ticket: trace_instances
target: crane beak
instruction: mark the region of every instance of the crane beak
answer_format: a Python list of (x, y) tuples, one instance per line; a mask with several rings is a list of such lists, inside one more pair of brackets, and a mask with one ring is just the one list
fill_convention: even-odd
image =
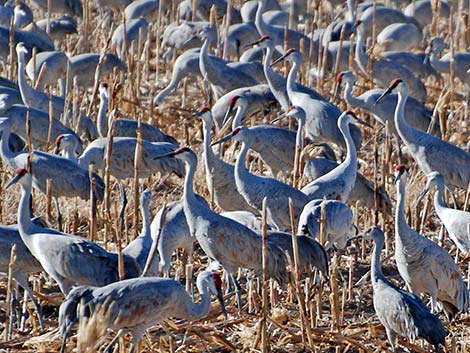
[(202, 111), (198, 111), (200, 112), (197, 112), (191, 115), (192, 120), (193, 119), (201, 116), (204, 114)]
[(229, 118), (233, 111), (233, 106), (229, 106), (227, 110), (226, 111), (223, 121), (223, 124), (222, 124), (225, 128), (225, 126), (229, 120)]
[(336, 87), (333, 98), (333, 102), (336, 102), (337, 99), (340, 94), (341, 90), (341, 82), (338, 82), (336, 86)]
[(356, 118), (356, 120), (357, 122), (370, 128), (373, 128), (373, 126), (366, 121), (358, 118)]
[(285, 113), (284, 113), (272, 120), (271, 123), (272, 124), (280, 120), (289, 116), (291, 116), (287, 113), (289, 112)]
[(251, 42), (243, 46), (242, 49), (244, 50), (248, 48), (250, 48), (254, 46), (259, 44), (260, 42), (259, 40), (255, 40), (257, 41)]
[(382, 94), (374, 103), (373, 105), (375, 106), (376, 105), (380, 102), (383, 98), (391, 93), (393, 89), (392, 87), (388, 87)]
[(233, 137), (233, 134), (231, 133), (228, 134), (219, 139), (215, 141), (211, 144), (211, 147), (222, 143), (226, 141), (227, 141)]
[(9, 188), (16, 183), (17, 183), (22, 176), (21, 174), (17, 174), (11, 179), (10, 180), (5, 187), (5, 189), (8, 189)]
[(394, 180), (394, 184), (396, 184), (402, 175), (403, 173), (398, 172), (395, 176)]
[(272, 62), (270, 66), (272, 67), (276, 65), (278, 63), (284, 60), (287, 55), (285, 54), (283, 55), (273, 62)]
[(427, 188), (426, 186), (419, 195), (416, 202), (416, 206), (419, 205), (419, 204), (424, 197), (427, 193), (429, 190), (428, 186)]

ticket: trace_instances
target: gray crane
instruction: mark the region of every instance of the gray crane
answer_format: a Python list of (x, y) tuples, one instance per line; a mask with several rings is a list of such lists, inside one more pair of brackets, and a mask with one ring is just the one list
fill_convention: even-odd
[[(287, 91), (286, 81), (285, 77), (275, 72), (271, 66), (271, 64), (275, 48), (273, 40), (269, 36), (265, 35), (248, 45), (258, 45), (263, 48), (266, 48), (266, 54), (264, 60), (263, 69), (266, 79), (273, 94), (274, 95), (284, 111), (287, 111), (289, 107), (289, 99)], [(298, 90), (309, 95), (314, 98), (320, 100), (326, 100), (319, 93), (312, 89), (302, 85), (296, 84)]]
[(250, 206), (242, 196), (237, 191), (235, 180), (234, 166), (225, 162), (212, 150), (211, 143), (212, 116), (209, 108), (203, 107), (200, 111), (192, 116), (201, 118), (203, 125), (203, 157), (205, 169), (207, 187), (214, 201), (219, 208), (224, 211), (234, 211), (243, 210), (255, 212), (257, 210)]
[[(41, 307), (34, 295), (28, 281), (29, 274), (44, 271), (41, 265), (31, 253), (22, 240), (18, 230), (18, 225), (14, 224), (15, 225), (0, 225), (0, 272), (8, 273), (8, 269), (10, 260), (11, 248), (15, 243), (16, 247), (16, 259), (13, 268), (12, 276), (18, 284), (22, 287), (34, 304), (41, 330), (44, 330), (44, 322)], [(39, 226), (42, 226), (40, 222), (36, 218), (31, 221)]]
[(58, 136), (55, 142), (55, 147), (53, 153), (58, 155), (62, 150), (63, 152), (62, 156), (67, 159), (78, 163), (78, 156), (83, 152), (83, 148), (80, 142), (75, 135), (69, 134), (63, 134)]
[(468, 311), (469, 303), (469, 295), (467, 287), (459, 272), (459, 268), (446, 250), (414, 230), (406, 223), (405, 212), (405, 195), (407, 175), (408, 174), (404, 165), (398, 165), (395, 170), (395, 177), (397, 188), (397, 205), (395, 217), (395, 255), (398, 271), (410, 290), (417, 295), (424, 293), (428, 294), (431, 299), (432, 312), (437, 312), (439, 305), (444, 311), (450, 321), (460, 313)]
[(256, 135), (251, 129), (239, 126), (230, 133), (213, 143), (213, 145), (218, 144), (233, 138), (234, 140), (242, 142), (242, 147), (237, 158), (235, 166), (235, 179), (238, 191), (251, 206), (261, 211), (262, 207), (263, 199), (267, 198), (266, 208), (268, 220), (268, 223), (274, 226), (279, 230), (287, 230), (291, 229), (291, 222), (289, 213), (288, 200), (292, 199), (295, 218), (294, 222), (297, 222), (298, 217), (305, 204), (311, 200), (308, 196), (299, 190), (276, 179), (267, 177), (260, 176), (250, 173), (245, 166), (248, 150), (253, 145)]
[(194, 48), (200, 48), (202, 44), (202, 40), (193, 33), (198, 33), (204, 26), (208, 26), (210, 22), (204, 21), (184, 21), (180, 24), (178, 21), (170, 23), (166, 26), (162, 36), (161, 48), (168, 48), (162, 56), (163, 60), (166, 62), (171, 62), (175, 50), (179, 51)]
[[(149, 23), (143, 18), (136, 19), (126, 20), (126, 23), (121, 23), (115, 30), (111, 38), (111, 43), (116, 45), (116, 51), (120, 59), (125, 59), (130, 51), (131, 46), (133, 46), (135, 53), (139, 53), (142, 49), (145, 42), (147, 38), (149, 27)], [(124, 28), (126, 31), (124, 34)], [(139, 42), (139, 36), (141, 39)], [(139, 49), (139, 43), (141, 46)]]
[[(51, 13), (66, 14), (72, 16), (83, 17), (83, 8), (81, 0), (57, 0), (52, 3), (50, 9)], [(33, 0), (33, 4), (40, 8), (40, 9), (44, 11), (48, 11), (48, 2), (44, 0)]]
[(419, 28), (411, 23), (393, 23), (384, 28), (377, 36), (377, 44), (380, 51), (408, 51), (419, 48), (423, 39), (422, 27)]
[[(100, 102), (97, 119), (97, 126), (100, 137), (107, 137), (108, 131), (108, 124), (111, 123), (106, 115), (109, 100), (108, 85), (106, 82), (102, 82), (99, 87)], [(151, 142), (165, 142), (175, 144), (179, 143), (172, 137), (164, 133), (162, 130), (147, 123), (141, 122), (141, 133), (142, 139)], [(119, 118), (112, 121), (113, 125), (114, 137), (130, 137), (137, 138), (136, 131), (138, 127), (138, 122), (134, 120)]]
[(454, 75), (462, 81), (466, 88), (467, 100), (470, 99), (470, 76), (467, 72), (470, 68), (470, 53), (466, 52), (456, 52), (452, 55), (450, 52), (439, 58), (440, 54), (446, 45), (442, 37), (433, 37), (430, 42), (428, 47), (426, 50), (429, 56), (429, 60), (432, 66), (440, 73), (451, 73), (451, 61), (454, 60)]
[(172, 279), (160, 278), (135, 278), (111, 284), (101, 288), (93, 287), (79, 287), (73, 290), (64, 302), (69, 307), (78, 307), (78, 318), (80, 322), (78, 335), (79, 339), (78, 348), (81, 351), (95, 350), (105, 336), (108, 329), (119, 330), (117, 334), (106, 348), (105, 352), (112, 352), (115, 344), (121, 336), (129, 330), (132, 334), (132, 341), (129, 349), (129, 353), (135, 352), (137, 345), (146, 329), (166, 319), (174, 317), (191, 321), (204, 318), (209, 311), (211, 304), (211, 294), (216, 295), (225, 316), (227, 315), (221, 290), (222, 282), (212, 263), (206, 270), (199, 273), (197, 277), (196, 283), (201, 299), (200, 303), (194, 303), (192, 298), (186, 291), (184, 285)]
[(124, 11), (124, 14), (127, 21), (132, 19), (145, 18), (149, 22), (157, 21), (156, 20), (158, 16), (158, 10), (161, 3), (161, 13), (165, 13), (168, 7), (168, 2), (164, 0), (165, 1), (153, 0), (136, 0), (127, 5)]
[[(441, 1), (435, 5), (431, 0), (416, 0), (404, 8), (403, 12), (407, 17), (412, 17), (420, 23), (424, 27), (431, 24), (435, 13), (442, 19), (448, 19), (450, 15), (450, 4), (444, 1)], [(438, 7), (437, 11), (433, 10), (434, 5)]]
[(343, 202), (347, 202), (350, 193), (355, 183), (357, 172), (357, 152), (351, 134), (349, 125), (355, 122), (370, 126), (368, 123), (357, 118), (353, 112), (348, 111), (341, 114), (338, 120), (338, 126), (343, 135), (346, 142), (347, 152), (345, 160), (336, 168), (305, 186), (302, 191), (312, 199), (321, 199), (325, 197), (328, 199), (335, 199)]
[(396, 62), (406, 67), (422, 80), (430, 76), (439, 77), (439, 74), (434, 68), (431, 64), (425, 52), (394, 51), (380, 53), (380, 56), (384, 59)]
[[(294, 168), (294, 159), (296, 144), (296, 132), (290, 130), (269, 125), (257, 125), (248, 128), (253, 137), (250, 148), (258, 154), (269, 170), (273, 177), (277, 177), (279, 173), (286, 175)], [(231, 122), (232, 131), (237, 127), (242, 125), (242, 121), (249, 102), (243, 95), (232, 97), (224, 119), (224, 126), (221, 130), (220, 134), (226, 131)], [(231, 114), (236, 109), (235, 116), (231, 119), (229, 118)]]
[(263, 14), (265, 10), (267, 1), (265, 0), (260, 0), (258, 3), (258, 7), (255, 18), (255, 24), (258, 31), (261, 36), (266, 35), (270, 37), (273, 41), (276, 48), (279, 52), (284, 53), (285, 44), (285, 38), (288, 38), (287, 48), (295, 48), (300, 51), (300, 42), (303, 41), (305, 45), (303, 46), (305, 53), (309, 53), (310, 49), (310, 38), (302, 33), (291, 29), (287, 29), (287, 37), (285, 34), (285, 26), (277, 26), (266, 23), (263, 17)]
[[(253, 270), (258, 276), (262, 272), (262, 241), (260, 236), (245, 226), (233, 220), (219, 215), (206, 206), (197, 199), (193, 189), (194, 177), (197, 165), (197, 155), (187, 147), (182, 147), (161, 157), (175, 157), (185, 162), (186, 170), (183, 199), (184, 211), (191, 235), (196, 237), (199, 244), (208, 257), (218, 261), (228, 273), (230, 278), (235, 286), (238, 306), (241, 311), (241, 300), (240, 287), (234, 275), (240, 267)], [(286, 261), (282, 250), (276, 246), (268, 242), (268, 266), (266, 270), (269, 277), (273, 277), (281, 282), (285, 281)]]
[[(32, 158), (30, 162), (35, 170), (33, 180), (35, 188), (39, 189), (41, 193), (46, 194), (47, 190), (47, 180), (51, 179), (51, 196), (55, 199), (59, 228), (61, 225), (61, 217), (60, 208), (58, 204), (58, 197), (62, 196), (69, 197), (79, 197), (87, 201), (90, 197), (90, 191), (91, 185), (88, 170), (81, 167), (74, 161), (52, 154), (35, 150)], [(0, 144), (0, 154), (3, 161), (11, 168), (15, 170), (27, 166), (30, 155), (28, 151), (14, 152), (9, 149), (8, 143), (11, 131), (11, 123), (9, 119), (3, 122), (1, 126), (2, 132), (2, 136)], [(94, 173), (93, 177), (96, 188), (96, 196), (97, 200), (102, 200), (104, 193), (104, 183), (98, 175)]]
[[(32, 53), (33, 48), (37, 48), (37, 52), (46, 51), (51, 51), (55, 50), (51, 39), (40, 35), (40, 34), (30, 31), (23, 30), (17, 29), (14, 34), (15, 45), (21, 42), (23, 43), (30, 53)], [(1, 27), (0, 25), (0, 41), (2, 44), (0, 47), (0, 58), (6, 60), (9, 54), (9, 43), (11, 36), (9, 28)]]
[[(93, 285), (102, 286), (119, 280), (118, 269), (118, 255), (108, 252), (96, 244), (86, 239), (40, 227), (34, 224), (29, 217), (30, 211), (30, 200), (32, 185), (32, 174), (25, 169), (20, 168), (13, 179), (7, 184), (7, 188), (18, 182), (21, 187), (21, 197), (18, 210), (18, 226), (21, 238), (31, 253), (41, 264), (43, 268), (58, 284), (62, 293), (67, 294), (74, 285)], [(140, 268), (134, 259), (124, 255), (124, 264), (126, 278), (136, 277), (140, 275)]]
[[(344, 99), (348, 105), (364, 109), (371, 113), (375, 120), (384, 126), (388, 120), (391, 134), (397, 134), (394, 122), (394, 112), (398, 99), (398, 94), (390, 94), (376, 104), (377, 99), (383, 94), (384, 89), (375, 89), (367, 91), (358, 97), (354, 97), (352, 94), (353, 87), (355, 83), (355, 77), (352, 71), (343, 71), (338, 74), (336, 78), (337, 85), (337, 89), (335, 93), (335, 99), (343, 86), (344, 88)], [(430, 126), (433, 112), (422, 103), (413, 97), (409, 97), (405, 105), (406, 115), (406, 119), (412, 127), (419, 129), (426, 132)], [(433, 133), (438, 136), (440, 136), (439, 124), (437, 122), (434, 126)]]
[[(158, 172), (165, 174), (173, 172), (181, 178), (184, 174), (184, 167), (182, 162), (172, 159), (154, 160), (155, 157), (173, 150), (178, 146), (174, 144), (163, 142), (157, 142), (153, 143), (142, 139), (142, 158), (140, 162), (139, 178), (146, 178)], [(134, 178), (134, 167), (135, 151), (138, 139), (129, 137), (115, 137), (113, 143), (110, 165), (110, 174), (119, 179)], [(93, 165), (93, 170), (104, 170), (108, 142), (107, 138), (100, 138), (90, 143), (79, 158), (78, 164), (84, 168), (88, 168), (89, 165)]]
[(204, 80), (213, 87), (216, 98), (218, 98), (229, 91), (237, 88), (251, 86), (255, 85), (259, 83), (254, 77), (239, 69), (227, 65), (227, 63), (212, 60), (212, 58), (208, 52), (211, 43), (215, 43), (217, 34), (216, 29), (211, 26), (205, 26), (199, 33), (199, 37), (203, 39), (203, 43), (199, 55), (199, 67)]
[[(142, 229), (140, 235), (126, 246), (123, 250), (123, 254), (124, 254), (135, 259), (141, 269), (144, 269), (151, 247), (152, 243), (150, 217), (150, 205), (152, 193), (149, 191), (145, 191), (141, 193), (140, 202), (140, 206), (142, 218)], [(157, 266), (155, 266), (150, 268), (150, 273), (155, 275), (158, 271)]]
[[(349, 195), (349, 201), (352, 205), (359, 201), (360, 204), (372, 210), (376, 208), (375, 200), (376, 198), (374, 183), (359, 172), (357, 172), (356, 181)], [(318, 157), (307, 160), (304, 166), (303, 176), (310, 182), (315, 180), (331, 171), (339, 165), (334, 159), (323, 157)], [(380, 185), (377, 190), (377, 195), (379, 208), (383, 213), (390, 214), (392, 210), (391, 201), (386, 191)]]
[[(410, 84), (410, 94), (418, 100), (422, 102), (425, 102), (427, 98), (426, 88), (421, 80), (414, 75), (408, 68), (394, 61), (382, 60), (375, 60), (373, 66), (373, 77), (374, 83), (384, 88), (388, 85), (390, 81), (397, 77), (403, 78)], [(365, 49), (365, 42), (366, 38), (363, 23), (359, 23), (357, 27), (357, 34), (355, 50), (355, 61), (362, 72), (367, 78), (370, 74), (368, 70), (370, 58)]]
[[(337, 122), (341, 112), (338, 107), (328, 102), (316, 98), (297, 89), (295, 78), (300, 68), (302, 57), (295, 49), (291, 48), (282, 56), (271, 65), (273, 65), (284, 60), (288, 60), (292, 62), (292, 66), (287, 79), (287, 91), (289, 99), (292, 105), (301, 107), (306, 112), (306, 123), (305, 130), (306, 136), (317, 142), (322, 141), (328, 141), (336, 144), (343, 149), (345, 145), (343, 136), (338, 127)], [(351, 132), (356, 148), (360, 148), (360, 143), (362, 136), (360, 131), (356, 126), (351, 126)]]
[[(50, 19), (50, 29), (49, 34), (53, 41), (62, 41), (67, 35), (79, 33), (77, 31), (77, 21), (72, 16), (64, 15), (58, 18), (54, 18)], [(36, 25), (41, 29), (46, 32), (47, 26), (48, 18), (36, 21)]]
[(436, 186), (436, 191), (434, 197), (434, 207), (439, 218), (447, 230), (451, 239), (462, 253), (467, 254), (470, 252), (470, 212), (449, 208), (445, 201), (445, 185), (444, 176), (438, 172), (432, 172), (426, 176), (426, 185), (424, 189), (417, 200), (417, 205), (433, 185)]
[(392, 352), (396, 352), (395, 341), (397, 336), (405, 337), (412, 341), (418, 338), (423, 338), (435, 347), (437, 352), (439, 345), (445, 346), (445, 341), (446, 331), (440, 319), (436, 315), (432, 314), (418, 296), (412, 293), (402, 290), (388, 280), (382, 273), (380, 255), (384, 245), (385, 239), (383, 231), (378, 227), (374, 227), (367, 230), (362, 236), (373, 239), (375, 244), (372, 255), (371, 266), (371, 278), (373, 290), (373, 300), (374, 308), (380, 322), (384, 325), (388, 340), (391, 346)]
[(426, 174), (437, 171), (443, 174), (448, 187), (453, 186), (457, 186), (466, 189), (470, 181), (470, 154), (454, 145), (410, 126), (405, 119), (405, 107), (408, 96), (408, 84), (401, 79), (395, 79), (391, 83), (387, 90), (378, 98), (376, 102), (380, 102), (383, 98), (393, 92), (398, 92), (398, 100), (395, 111), (394, 119), (396, 128), (400, 137), (412, 155), (421, 170)]
[(356, 228), (353, 222), (353, 212), (347, 205), (339, 201), (333, 200), (327, 200), (317, 199), (311, 201), (305, 205), (299, 217), (297, 230), (316, 239), (320, 234), (321, 208), (325, 207), (325, 231), (326, 237), (324, 246), (325, 250), (329, 250), (334, 244), (337, 249), (344, 249), (349, 239), (356, 234)]
[(262, 222), (261, 217), (256, 215), (249, 211), (231, 211), (227, 212), (222, 212), (220, 215), (234, 220), (244, 225), (258, 233), (261, 233), (262, 229)]

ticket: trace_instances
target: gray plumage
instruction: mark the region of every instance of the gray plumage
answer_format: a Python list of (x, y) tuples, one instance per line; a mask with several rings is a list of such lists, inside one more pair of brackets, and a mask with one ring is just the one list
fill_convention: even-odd
[(115, 55), (109, 54), (86, 53), (77, 55), (70, 58), (71, 66), (71, 77), (76, 78), (77, 85), (84, 88), (93, 87), (95, 80), (95, 72), (98, 65), (100, 63), (98, 79), (103, 79), (105, 76), (113, 73), (114, 68), (123, 72), (127, 72), (127, 65)]
[(353, 212), (347, 205), (339, 201), (333, 200), (326, 200), (319, 199), (311, 201), (305, 205), (299, 217), (297, 230), (316, 239), (320, 236), (320, 231), (321, 209), (325, 206), (325, 231), (326, 237), (324, 246), (326, 251), (334, 245), (339, 249), (345, 248), (348, 240), (356, 234), (356, 229), (353, 223)]
[(396, 106), (394, 118), (395, 126), (400, 137), (412, 155), (421, 170), (426, 174), (436, 171), (442, 173), (448, 186), (457, 186), (466, 189), (470, 181), (470, 154), (458, 147), (450, 143), (416, 129), (410, 126), (405, 119), (405, 107), (408, 96), (408, 84), (404, 81), (400, 79), (394, 79), (389, 87), (378, 99), (378, 102), (385, 96), (393, 92), (398, 92), (398, 101)]
[(450, 12), (450, 5), (445, 1), (441, 1), (435, 6), (438, 6), (438, 11), (433, 11), (433, 4), (432, 0), (416, 0), (408, 5), (403, 11), (404, 14), (415, 19), (424, 27), (432, 23), (433, 16), (435, 12), (441, 19), (445, 19), (449, 18)]
[[(18, 226), (21, 238), (31, 253), (41, 264), (44, 269), (58, 284), (63, 293), (67, 294), (74, 285), (91, 285), (102, 286), (119, 280), (118, 269), (118, 255), (110, 253), (91, 241), (83, 238), (53, 231), (34, 225), (29, 218), (30, 200), (32, 185), (32, 176), (24, 169), (19, 169), (15, 177), (10, 181), (9, 186), (17, 182), (21, 184), (21, 197), (18, 210)], [(133, 259), (125, 256), (124, 260), (126, 277), (131, 278), (140, 275), (140, 268)]]
[[(132, 46), (135, 53), (140, 53), (147, 38), (149, 28), (149, 24), (146, 19), (142, 18), (135, 19), (126, 20), (126, 24), (122, 23), (116, 28), (111, 38), (111, 43), (116, 45), (116, 51), (120, 59), (124, 59)], [(126, 29), (126, 33), (124, 33), (124, 28)], [(142, 46), (139, 48), (139, 44)]]
[(411, 23), (393, 23), (384, 28), (377, 36), (377, 46), (383, 51), (403, 51), (417, 49), (420, 45), (423, 39), (422, 27), (419, 28)]
[(462, 253), (467, 254), (470, 252), (470, 212), (463, 211), (448, 207), (445, 201), (445, 183), (444, 176), (438, 172), (432, 172), (425, 177), (427, 179), (425, 188), (421, 194), (419, 200), (423, 197), (427, 191), (436, 185), (436, 191), (434, 197), (434, 208), (439, 218), (447, 230), (451, 239)]
[(467, 287), (460, 274), (459, 269), (447, 251), (432, 241), (415, 231), (406, 223), (405, 214), (405, 194), (407, 173), (403, 164), (396, 167), (395, 177), (397, 185), (397, 205), (395, 219), (395, 256), (398, 270), (408, 287), (416, 295), (426, 292), (431, 298), (432, 308), (435, 313), (439, 304), (449, 319), (454, 318), (457, 314), (468, 311), (469, 303), (469, 295)]
[[(65, 96), (65, 83), (67, 71), (67, 65), (70, 63), (68, 58), (62, 51), (47, 51), (47, 52), (36, 53), (36, 59), (30, 59), (25, 68), (26, 69), (26, 73), (31, 81), (36, 80), (36, 87), (41, 90), (48, 86), (54, 87), (61, 80), (61, 94)], [(46, 69), (40, 78), (40, 72), (46, 64)], [(37, 108), (48, 112), (48, 109), (42, 106)], [(62, 111), (64, 103), (62, 99)]]
[[(61, 41), (68, 35), (77, 33), (77, 23), (76, 19), (70, 16), (64, 15), (58, 18), (52, 18), (50, 21), (50, 30), (49, 34), (53, 40)], [(36, 22), (37, 26), (46, 32), (47, 26), (47, 19), (43, 19)]]
[[(140, 162), (139, 178), (145, 178), (159, 172), (163, 174), (168, 174), (173, 172), (181, 177), (184, 173), (183, 163), (170, 159), (156, 160), (153, 158), (173, 150), (177, 147), (173, 144), (164, 142), (159, 142), (153, 143), (142, 139), (142, 158)], [(119, 179), (134, 178), (134, 162), (137, 139), (129, 137), (115, 137), (113, 143), (110, 165), (110, 174)], [(92, 163), (94, 170), (101, 170), (105, 168), (105, 158), (107, 154), (107, 146), (108, 142), (107, 138), (99, 138), (89, 144), (78, 160), (78, 164), (86, 169)]]
[[(82, 17), (83, 13), (83, 8), (81, 0), (55, 0), (52, 5), (50, 11), (53, 13), (66, 14), (72, 16)], [(45, 0), (33, 0), (33, 4), (45, 11), (49, 10), (48, 9), (48, 2)]]
[(127, 5), (124, 11), (124, 14), (127, 21), (133, 19), (144, 18), (150, 22), (156, 20), (160, 3), (162, 3), (162, 10), (165, 10), (164, 5), (167, 1), (151, 0), (136, 0)]
[(62, 156), (67, 159), (73, 161), (77, 163), (78, 161), (78, 156), (83, 152), (83, 148), (80, 142), (75, 135), (69, 134), (63, 134), (59, 135), (55, 142), (54, 154), (59, 154), (60, 151), (64, 151), (63, 152)]
[(374, 308), (380, 322), (384, 325), (389, 342), (393, 352), (396, 352), (395, 343), (396, 336), (401, 336), (413, 341), (419, 338), (423, 338), (431, 344), (432, 344), (437, 351), (440, 345), (445, 346), (445, 341), (446, 331), (440, 319), (435, 315), (431, 313), (417, 295), (403, 290), (391, 283), (382, 273), (380, 257), (380, 253), (384, 245), (384, 234), (381, 229), (377, 227), (373, 227), (366, 232), (365, 236), (373, 238), (375, 243), (372, 256), (371, 269), (371, 278), (373, 290), (373, 298)]

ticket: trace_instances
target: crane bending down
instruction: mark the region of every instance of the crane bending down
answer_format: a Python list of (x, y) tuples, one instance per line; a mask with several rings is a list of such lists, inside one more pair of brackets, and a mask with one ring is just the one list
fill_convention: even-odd
[(397, 205), (395, 219), (395, 255), (398, 271), (410, 290), (417, 295), (423, 293), (430, 294), (433, 313), (438, 311), (438, 303), (450, 320), (460, 313), (468, 311), (469, 305), (469, 293), (467, 287), (460, 274), (459, 269), (448, 252), (434, 242), (415, 231), (406, 223), (405, 214), (405, 196), (407, 173), (405, 165), (397, 165), (395, 173), (395, 178), (397, 186)]
[[(193, 151), (187, 147), (183, 147), (160, 157), (174, 157), (186, 162), (186, 172), (183, 199), (184, 211), (191, 235), (195, 236), (202, 249), (210, 258), (218, 261), (227, 272), (235, 286), (239, 310), (241, 310), (241, 302), (240, 287), (234, 275), (239, 268), (246, 268), (254, 270), (255, 274), (260, 275), (262, 270), (261, 252), (262, 238), (247, 227), (231, 219), (219, 215), (206, 206), (197, 199), (193, 189), (194, 177), (197, 165), (197, 157)], [(269, 258), (267, 272), (268, 276), (277, 279), (281, 282), (285, 280), (286, 262), (282, 250), (268, 241), (268, 254)]]
[(172, 317), (184, 319), (191, 321), (206, 317), (211, 305), (211, 294), (216, 295), (220, 303), (225, 316), (227, 316), (221, 290), (221, 277), (213, 269), (213, 263), (206, 270), (199, 273), (196, 283), (201, 299), (200, 303), (194, 303), (182, 284), (172, 279), (158, 278), (140, 278), (130, 279), (108, 285), (100, 288), (94, 287), (79, 287), (74, 289), (66, 299), (78, 305), (79, 330), (78, 335), (79, 339), (78, 346), (80, 351), (94, 350), (106, 335), (108, 329), (119, 330), (116, 336), (106, 348), (105, 352), (112, 352), (116, 341), (129, 330), (132, 334), (132, 341), (128, 353), (134, 352), (141, 337), (146, 329), (164, 320)]
[(447, 207), (445, 200), (445, 185), (444, 176), (438, 172), (432, 172), (425, 177), (427, 179), (425, 188), (419, 196), (417, 203), (418, 204), (432, 186), (436, 186), (437, 189), (434, 196), (434, 207), (439, 218), (447, 230), (451, 239), (462, 253), (467, 254), (470, 252), (470, 212), (467, 212)]
[(325, 197), (328, 199), (336, 199), (346, 203), (350, 193), (356, 181), (357, 169), (357, 153), (355, 145), (351, 135), (349, 124), (356, 122), (369, 126), (371, 126), (366, 122), (357, 118), (353, 112), (349, 111), (341, 114), (338, 120), (338, 127), (343, 135), (346, 142), (347, 152), (345, 160), (336, 168), (302, 188), (302, 191), (312, 199), (321, 199)]
[(276, 179), (272, 178), (259, 176), (251, 173), (247, 170), (245, 164), (248, 151), (254, 141), (255, 135), (251, 129), (239, 126), (230, 133), (212, 144), (216, 145), (232, 138), (238, 141), (242, 142), (242, 147), (238, 156), (235, 167), (235, 179), (238, 191), (251, 206), (261, 211), (263, 200), (266, 196), (267, 200), (266, 208), (267, 212), (268, 223), (275, 226), (279, 230), (287, 230), (291, 229), (291, 223), (288, 204), (289, 199), (292, 199), (295, 218), (294, 222), (296, 223), (302, 209), (311, 199), (305, 194), (299, 190)]
[(384, 97), (394, 92), (398, 92), (398, 100), (395, 111), (394, 119), (396, 128), (400, 137), (412, 155), (419, 167), (426, 175), (434, 171), (440, 172), (445, 178), (448, 187), (455, 186), (466, 189), (470, 181), (470, 154), (454, 145), (410, 126), (405, 118), (405, 107), (408, 96), (408, 84), (399, 78), (392, 81), (390, 85), (384, 93), (377, 99), (377, 103), (381, 101)]
[(403, 290), (391, 283), (382, 273), (380, 257), (380, 253), (384, 245), (384, 234), (382, 230), (376, 226), (367, 230), (362, 236), (373, 239), (375, 243), (372, 256), (371, 269), (371, 278), (373, 290), (373, 300), (374, 308), (380, 322), (384, 325), (388, 339), (392, 349), (392, 352), (396, 352), (395, 343), (396, 335), (405, 337), (412, 341), (419, 337), (424, 339), (433, 345), (437, 352), (439, 345), (445, 346), (445, 341), (446, 331), (440, 319), (435, 315), (429, 312), (429, 310), (417, 295)]

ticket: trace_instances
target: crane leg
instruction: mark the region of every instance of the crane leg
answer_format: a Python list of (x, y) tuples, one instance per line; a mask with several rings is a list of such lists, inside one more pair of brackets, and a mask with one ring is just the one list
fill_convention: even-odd
[(57, 197), (54, 197), (54, 203), (56, 207), (57, 213), (57, 226), (59, 231), (62, 231), (62, 216), (60, 210), (59, 202)]
[(115, 344), (116, 344), (120, 337), (122, 337), (125, 333), (126, 332), (122, 329), (120, 329), (116, 335), (109, 344), (104, 351), (104, 353), (111, 353), (113, 350)]
[(239, 313), (241, 313), (242, 309), (242, 308), (241, 287), (234, 275), (235, 274), (231, 273), (229, 275), (235, 287), (235, 291), (238, 309)]
[(23, 288), (25, 292), (24, 301), (24, 306), (22, 314), (21, 325), (21, 330), (24, 330), (24, 328), (26, 317), (27, 310), (26, 309), (27, 298), (29, 297), (32, 301), (37, 315), (41, 331), (44, 331), (44, 322), (42, 313), (42, 309), (38, 302), (34, 296), (31, 289), (28, 284), (26, 278), (25, 281), (23, 281), (19, 282), (19, 285)]
[(126, 194), (125, 189), (122, 183), (118, 182), (118, 185), (121, 197), (122, 203), (121, 208), (119, 214), (119, 225), (121, 230), (123, 229), (124, 225), (124, 217), (125, 211), (127, 204), (127, 198)]
[(145, 330), (139, 329), (133, 331), (132, 334), (132, 339), (129, 351), (129, 353), (134, 353), (136, 348), (137, 347), (142, 335), (144, 331)]

